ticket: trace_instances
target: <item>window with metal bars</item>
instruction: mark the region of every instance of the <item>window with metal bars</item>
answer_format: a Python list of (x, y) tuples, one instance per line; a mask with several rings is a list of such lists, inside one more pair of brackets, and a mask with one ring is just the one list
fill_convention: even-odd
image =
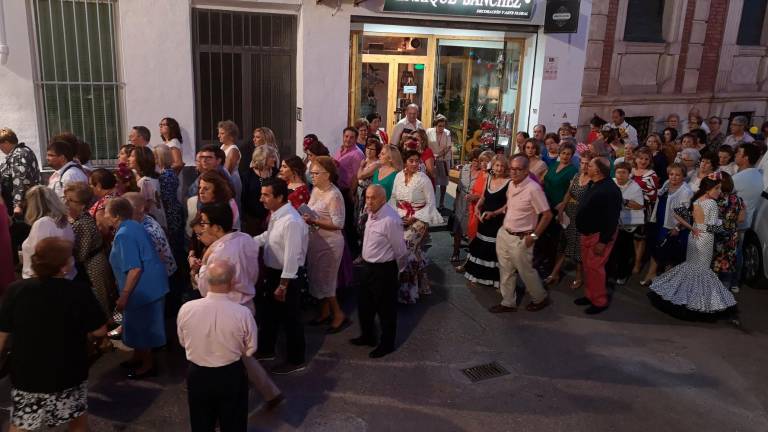
[(115, 11), (117, 0), (31, 0), (31, 8), (34, 16), (39, 78), (36, 82), (43, 111), (41, 115), (44, 121), (44, 140), (41, 153), (45, 154), (45, 143), (52, 136), (64, 131), (70, 131), (89, 144), (92, 150), (92, 159), (95, 164), (116, 159), (121, 141), (119, 88), (115, 42)]

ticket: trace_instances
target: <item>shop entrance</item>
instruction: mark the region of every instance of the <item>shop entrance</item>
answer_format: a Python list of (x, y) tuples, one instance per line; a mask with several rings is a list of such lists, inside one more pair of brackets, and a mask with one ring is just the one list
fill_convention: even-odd
[(438, 113), (446, 116), (453, 138), (454, 160), (461, 163), (472, 148), (478, 147), (504, 151), (513, 141), (519, 103), (519, 91), (524, 51), (524, 40), (509, 38), (475, 38), (429, 35), (413, 35), (353, 32), (350, 95), (350, 123), (375, 111), (382, 116), (382, 125), (391, 136), (394, 126), (403, 117), (407, 104), (414, 103), (421, 107), (421, 119), (426, 127), (431, 127), (433, 117)]

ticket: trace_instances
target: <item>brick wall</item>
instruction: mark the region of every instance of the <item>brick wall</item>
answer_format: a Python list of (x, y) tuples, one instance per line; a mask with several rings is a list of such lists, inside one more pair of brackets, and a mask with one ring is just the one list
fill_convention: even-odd
[(717, 76), (720, 56), (728, 10), (728, 0), (711, 0), (701, 60), (698, 77), (697, 91), (702, 92), (714, 92)]
[(616, 24), (618, 12), (619, 0), (609, 0), (607, 16), (603, 41), (602, 64), (601, 62), (600, 73), (598, 95), (607, 95), (609, 87), (614, 46), (616, 38)]

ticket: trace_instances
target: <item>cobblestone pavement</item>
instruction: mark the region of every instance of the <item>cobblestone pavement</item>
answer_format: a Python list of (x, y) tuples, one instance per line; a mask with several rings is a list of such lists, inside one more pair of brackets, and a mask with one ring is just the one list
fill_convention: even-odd
[[(434, 293), (415, 305), (399, 307), (398, 352), (379, 360), (369, 360), (367, 350), (351, 346), (346, 340), (357, 335), (357, 324), (338, 335), (326, 336), (321, 329), (307, 327), (310, 368), (298, 375), (275, 378), (289, 400), (274, 414), (256, 414), (250, 418), (250, 431), (626, 431), (768, 431), (768, 320), (764, 311), (768, 306), (768, 291), (743, 288), (739, 296), (744, 328), (738, 330), (725, 323), (705, 324), (678, 321), (653, 309), (635, 279), (615, 293), (611, 309), (598, 316), (587, 316), (571, 302), (578, 294), (567, 289), (568, 277), (550, 291), (554, 305), (538, 313), (524, 312), (490, 315), (486, 310), (500, 298), (493, 288), (468, 288), (462, 276), (455, 273), (448, 262), (450, 238), (447, 232), (433, 232), (430, 271)], [(94, 431), (188, 431), (183, 354), (174, 341), (160, 355), (161, 376), (140, 383), (124, 380), (118, 364), (127, 355), (118, 351), (104, 356), (93, 368), (89, 384), (91, 423)], [(500, 363), (511, 374), (472, 384), (460, 369), (493, 361)], [(2, 408), (9, 405), (7, 379), (0, 390)], [(354, 289), (344, 295), (347, 310), (354, 312)]]

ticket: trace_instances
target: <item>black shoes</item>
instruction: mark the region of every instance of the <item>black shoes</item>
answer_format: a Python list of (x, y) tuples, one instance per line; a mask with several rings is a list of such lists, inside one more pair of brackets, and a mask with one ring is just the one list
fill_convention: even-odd
[(581, 297), (576, 299), (572, 302), (576, 305), (581, 306), (585, 306), (590, 305), (591, 307), (591, 303), (589, 299), (585, 297)]
[(369, 339), (367, 339), (361, 336), (361, 337), (354, 338), (349, 340), (349, 341), (352, 345), (359, 346), (365, 346), (376, 347), (377, 343), (373, 340)]
[(607, 306), (603, 307), (598, 307), (593, 305), (585, 309), (584, 313), (590, 315), (595, 315), (600, 313), (608, 309), (608, 307)]
[(348, 318), (345, 318), (344, 320), (339, 326), (335, 327), (330, 327), (326, 330), (326, 334), (336, 334), (341, 332), (353, 324), (352, 320)]
[(395, 351), (393, 348), (386, 348), (380, 346), (375, 349), (369, 353), (369, 357), (373, 359), (380, 358), (385, 356)]

